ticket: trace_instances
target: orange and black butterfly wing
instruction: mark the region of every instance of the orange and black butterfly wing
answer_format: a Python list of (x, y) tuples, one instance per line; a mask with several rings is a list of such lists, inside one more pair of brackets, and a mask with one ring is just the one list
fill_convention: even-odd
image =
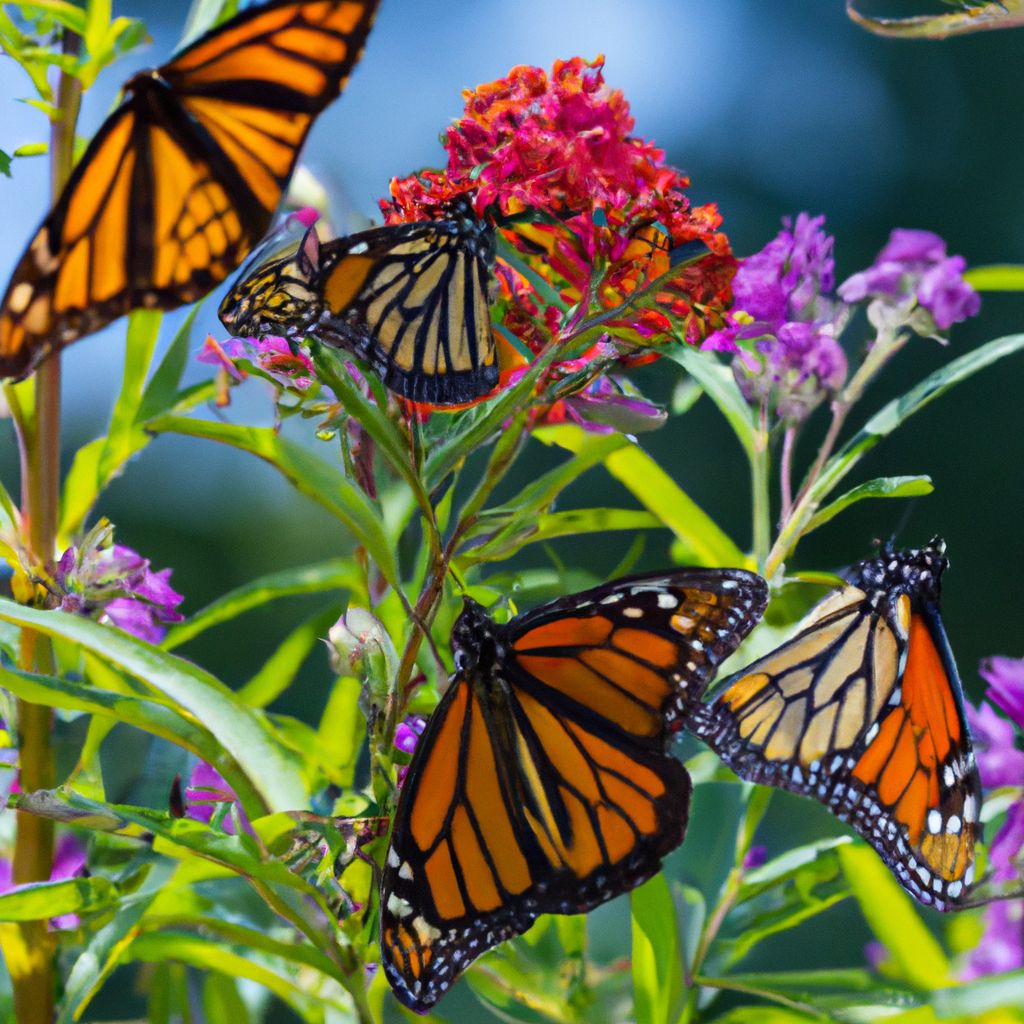
[(493, 227), (476, 218), (464, 203), (446, 220), (386, 226), (324, 244), (314, 290), (322, 297), (323, 311), (312, 333), (321, 340), (347, 349), (369, 362), (388, 388), (412, 401), (441, 406), (470, 402), (492, 390), (499, 381), (499, 365), (490, 316), (495, 241)]
[[(700, 690), (718, 662), (753, 627), (767, 600), (763, 581), (749, 573), (697, 570), (624, 581), (558, 601), (497, 627), (478, 606), (469, 602), (452, 635), (458, 673), (421, 738), (399, 803), (381, 887), (381, 950), (383, 967), (399, 999), (419, 1012), (430, 1008), (474, 958), (501, 941), (525, 931), (540, 913), (581, 913), (639, 884), (657, 871), (663, 857), (682, 841), (688, 817), (690, 782), (684, 767), (666, 751), (672, 727), (686, 701), (686, 681)], [(730, 634), (700, 640), (706, 616)]]
[(49, 354), (135, 308), (172, 308), (198, 299), (231, 272), (266, 231), (315, 116), (341, 91), (362, 50), (378, 0), (274, 0), (246, 11), (196, 41), (165, 66), (136, 76), (126, 86), (127, 98), (100, 128), (15, 270), (0, 309), (0, 376), (24, 376)]
[(697, 709), (687, 723), (743, 778), (815, 797), (872, 844), (908, 891), (923, 903), (948, 911), (963, 902), (973, 879), (974, 846), (979, 837), (980, 783), (964, 713), (961, 685), (938, 612), (939, 580), (946, 563), (940, 541), (922, 550), (894, 553), (857, 565), (850, 576), (851, 584), (821, 604), (793, 638), (727, 681), (715, 702)]

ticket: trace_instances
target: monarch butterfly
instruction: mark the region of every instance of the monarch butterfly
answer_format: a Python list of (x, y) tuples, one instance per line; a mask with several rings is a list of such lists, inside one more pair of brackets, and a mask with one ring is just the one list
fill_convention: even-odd
[(815, 797), (860, 833), (876, 849), (904, 887), (921, 902), (947, 911), (962, 903), (973, 881), (975, 843), (980, 837), (981, 787), (964, 712), (961, 685), (939, 613), (940, 579), (948, 564), (943, 540), (935, 537), (923, 550), (885, 551), (880, 558), (857, 563), (847, 576), (850, 584), (817, 605), (790, 641), (727, 680), (715, 702), (697, 707), (687, 724), (743, 778)]
[(409, 400), (436, 405), (453, 405), (471, 401), (491, 391), (499, 381), (499, 365), (489, 312), (495, 246), (494, 229), (475, 215), (467, 201), (458, 199), (443, 220), (383, 226), (320, 244), (311, 229), (295, 252), (269, 261), (241, 277), (222, 304), (219, 318), (236, 335), (280, 334), (295, 340), (308, 334), (351, 351), (370, 362), (386, 386)]
[(767, 586), (759, 576), (740, 570), (683, 569), (658, 575), (626, 578), (546, 604), (500, 625), (469, 599), (451, 634), (456, 671), (416, 748), (399, 800), (381, 884), (381, 960), (393, 990), (406, 1007), (425, 1013), (479, 954), (528, 928), (540, 913), (579, 914), (637, 885), (656, 872), (662, 858), (682, 841), (688, 817), (690, 779), (683, 765), (667, 752), (670, 735), (687, 707), (699, 696), (719, 663), (732, 652), (761, 616), (767, 600)]
[(127, 97), (102, 125), (16, 267), (0, 309), (0, 377), (23, 377), (49, 355), (137, 307), (171, 309), (199, 298), (227, 276), (265, 233), (313, 120), (343, 88), (362, 51), (379, 0), (272, 0), (242, 13), (198, 39), (164, 66), (138, 74), (125, 84)]

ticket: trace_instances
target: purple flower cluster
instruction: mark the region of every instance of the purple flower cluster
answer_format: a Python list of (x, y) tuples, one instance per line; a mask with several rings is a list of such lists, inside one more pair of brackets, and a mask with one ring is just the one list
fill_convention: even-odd
[[(979, 670), (988, 683), (987, 698), (1010, 716), (1011, 721), (1000, 716), (990, 704), (982, 704), (977, 710), (968, 705), (968, 717), (974, 737), (978, 765), (983, 785), (987, 789), (1008, 786), (1024, 788), (1024, 752), (1017, 743), (1024, 726), (1024, 660), (998, 656), (984, 660)], [(985, 910), (985, 935), (966, 963), (963, 977), (972, 978), (1024, 967), (1024, 899), (994, 901)], [(1024, 798), (1019, 798), (1009, 809), (1005, 822), (993, 840), (989, 850), (992, 879), (996, 882), (1010, 882), (1020, 879), (1020, 869), (1016, 862), (1024, 846)]]
[(151, 643), (159, 643), (166, 632), (165, 624), (181, 621), (184, 616), (175, 610), (184, 598), (170, 586), (171, 569), (153, 571), (149, 561), (128, 547), (112, 543), (112, 527), (102, 525), (90, 533), (82, 545), (69, 547), (61, 557), (53, 577), (59, 594), (61, 610), (90, 617), (116, 626), (128, 633)]
[(783, 230), (758, 253), (742, 261), (733, 283), (734, 307), (730, 326), (710, 335), (703, 348), (736, 353), (732, 370), (747, 402), (772, 409), (782, 419), (794, 424), (803, 421), (826, 396), (835, 393), (846, 380), (847, 360), (836, 338), (846, 319), (846, 308), (831, 297), (834, 281), (833, 237), (823, 231), (824, 218), (801, 213), (794, 221), (785, 217)]
[(945, 242), (933, 232), (910, 229), (895, 229), (870, 268), (850, 277), (837, 289), (840, 296), (846, 303), (856, 303), (868, 298), (882, 299), (894, 306), (914, 302), (930, 315), (936, 329), (942, 331), (978, 313), (981, 301), (977, 293), (963, 278), (966, 262), (962, 256), (948, 256)]

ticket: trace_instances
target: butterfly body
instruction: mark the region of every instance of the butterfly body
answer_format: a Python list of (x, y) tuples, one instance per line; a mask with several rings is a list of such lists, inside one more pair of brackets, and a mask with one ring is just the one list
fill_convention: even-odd
[(282, 335), (297, 342), (307, 335), (350, 351), (370, 363), (387, 387), (409, 400), (442, 406), (466, 403), (490, 392), (498, 382), (499, 369), (489, 313), (496, 245), (493, 228), (475, 215), (467, 203), (459, 200), (444, 219), (384, 226), (322, 243), (308, 235), (296, 252), (271, 260), (242, 276), (222, 304), (219, 316), (226, 327), (238, 336)]
[(16, 267), (0, 308), (0, 377), (23, 377), (52, 353), (136, 308), (172, 309), (200, 298), (235, 268), (267, 230), (315, 117), (338, 95), (359, 58), (376, 11), (377, 0), (274, 0), (248, 9), (198, 39), (161, 67), (137, 74), (124, 85), (125, 98), (99, 129)]
[(418, 745), (402, 789), (381, 884), (381, 951), (383, 967), (398, 997), (410, 1008), (426, 1012), (479, 953), (527, 929), (541, 913), (582, 913), (649, 878), (685, 834), (691, 785), (686, 769), (667, 750), (673, 728), (723, 658), (735, 648), (760, 615), (768, 594), (762, 579), (739, 570), (683, 570), (658, 576), (623, 580), (549, 604), (498, 625), (478, 604), (468, 601), (451, 634), (456, 670)]
[(948, 563), (941, 540), (935, 539), (925, 549), (884, 553), (882, 557), (857, 564), (848, 576), (849, 584), (816, 607), (790, 640), (725, 682), (716, 701), (696, 709), (687, 724), (744, 779), (815, 797), (862, 835), (877, 850), (905, 888), (921, 902), (948, 911), (964, 901), (973, 879), (974, 844), (980, 836), (981, 789), (963, 708), (962, 689), (939, 613), (940, 578)]

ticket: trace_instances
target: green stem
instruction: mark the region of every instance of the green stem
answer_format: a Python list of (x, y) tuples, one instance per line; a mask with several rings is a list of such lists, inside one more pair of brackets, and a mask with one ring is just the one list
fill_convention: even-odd
[(753, 431), (750, 455), (752, 496), (753, 544), (753, 554), (758, 567), (764, 566), (771, 543), (770, 477), (769, 436), (765, 412), (762, 407), (760, 427)]
[[(22, 510), (31, 564), (44, 565), (54, 559), (59, 509), (60, 471), (60, 405), (61, 373), (59, 355), (46, 361), (35, 375), (35, 414), (22, 423)], [(17, 931), (6, 934), (4, 944), (12, 976), (16, 1019), (23, 1024), (49, 1024), (53, 1016), (55, 985), (54, 946), (45, 920), (18, 924)], [(18, 700), (20, 786), (26, 792), (53, 787), (56, 775), (51, 738), (52, 708)], [(48, 880), (52, 870), (54, 842), (53, 822), (21, 811), (16, 817), (16, 833), (11, 876), (15, 885)], [(81, 95), (80, 80), (61, 73), (57, 95), (58, 120), (51, 122), (51, 167), (52, 195), (55, 203), (72, 170), (74, 135)], [(20, 665), (27, 670), (53, 674), (54, 658), (50, 640), (26, 629), (21, 634)], [(77, 55), (81, 39), (66, 31), (62, 42), (65, 55)]]
[(861, 365), (843, 390), (832, 403), (832, 421), (816, 458), (805, 478), (788, 517), (783, 517), (781, 528), (764, 564), (763, 572), (770, 579), (791, 554), (808, 523), (830, 491), (830, 486), (823, 486), (823, 473), (834, 449), (849, 412), (862, 396), (868, 385), (890, 359), (898, 353), (909, 338), (909, 334), (892, 335), (880, 332)]

